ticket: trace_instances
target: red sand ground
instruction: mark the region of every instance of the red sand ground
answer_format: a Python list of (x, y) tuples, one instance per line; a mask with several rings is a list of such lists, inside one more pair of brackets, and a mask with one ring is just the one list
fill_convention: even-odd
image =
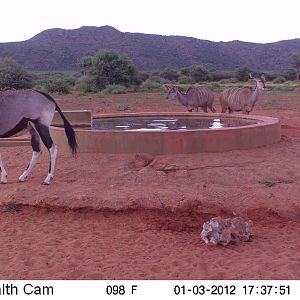
[[(281, 141), (277, 144), (250, 150), (203, 154), (153, 156), (141, 154), (111, 155), (107, 154), (80, 154), (74, 159), (71, 154), (59, 152), (55, 177), (51, 186), (40, 186), (48, 171), (48, 156), (45, 150), (39, 163), (26, 183), (17, 183), (17, 179), (30, 160), (31, 152), (30, 147), (1, 148), (2, 157), (9, 173), (9, 184), (0, 186), (0, 254), (0, 279), (300, 279), (300, 204), (299, 200), (300, 180), (300, 111), (296, 111), (300, 96), (270, 94), (264, 96), (254, 113), (280, 117), (283, 125)], [(91, 108), (94, 112), (159, 110), (180, 111), (185, 109), (177, 104), (167, 104), (160, 94), (133, 94), (104, 98), (82, 97), (73, 101), (61, 98), (58, 103), (64, 108)], [(255, 237), (250, 241), (236, 246), (222, 247), (206, 246), (200, 239), (201, 224), (214, 216), (240, 216), (253, 221)], [(17, 212), (7, 212), (7, 203), (15, 203), (21, 209)]]

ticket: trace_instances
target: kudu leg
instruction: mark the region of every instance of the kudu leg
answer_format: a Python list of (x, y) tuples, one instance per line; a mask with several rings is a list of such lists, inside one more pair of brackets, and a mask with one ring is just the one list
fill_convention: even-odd
[(7, 183), (7, 173), (4, 167), (1, 157), (1, 154), (0, 156), (0, 168), (1, 176), (0, 183), (3, 184)]
[(226, 113), (226, 112), (228, 109), (228, 107), (222, 107), (221, 112), (222, 113)]
[(211, 112), (216, 113), (216, 109), (211, 105), (208, 106), (211, 111)]
[(32, 125), (29, 125), (30, 127), (31, 140), (31, 144), (33, 151), (31, 160), (25, 171), (23, 173), (19, 178), (19, 182), (23, 182), (27, 179), (29, 174), (32, 170), (33, 168), (36, 164), (40, 155), (41, 155), (40, 142), (40, 137), (38, 133)]
[(57, 146), (54, 144), (52, 139), (50, 135), (49, 127), (39, 123), (36, 123), (36, 128), (42, 140), (42, 141), (48, 150), (49, 151), (50, 159), (50, 164), (48, 174), (46, 178), (43, 183), (45, 185), (49, 185), (51, 180), (52, 180), (54, 175), (54, 171), (57, 153)]

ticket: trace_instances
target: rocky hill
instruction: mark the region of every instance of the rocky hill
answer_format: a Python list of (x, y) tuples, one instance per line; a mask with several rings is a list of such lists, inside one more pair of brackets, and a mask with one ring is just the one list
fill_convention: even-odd
[(246, 65), (259, 70), (266, 70), (290, 68), (291, 64), (290, 56), (296, 53), (300, 53), (300, 39), (289, 40), (266, 44), (250, 43), (238, 41), (224, 42), (215, 42), (180, 36), (166, 36), (150, 34), (121, 32), (110, 26), (100, 27), (82, 27), (74, 30), (54, 29), (45, 30), (28, 40), (20, 42), (0, 43), (0, 58), (11, 57), (29, 69), (34, 70), (73, 70), (77, 68), (77, 60), (84, 56), (92, 55), (103, 49), (114, 49), (121, 53), (126, 54), (139, 70), (149, 70), (162, 69), (167, 67), (177, 69), (195, 64), (201, 64), (210, 69), (234, 69), (239, 66)]

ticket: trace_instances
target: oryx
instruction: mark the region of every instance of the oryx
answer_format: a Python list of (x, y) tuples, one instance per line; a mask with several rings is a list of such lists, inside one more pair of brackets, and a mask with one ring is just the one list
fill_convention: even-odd
[[(50, 155), (50, 165), (48, 174), (43, 183), (44, 184), (49, 185), (51, 180), (53, 179), (57, 151), (57, 147), (53, 142), (50, 133), (49, 128), (53, 119), (55, 111), (58, 111), (63, 121), (68, 142), (73, 154), (76, 154), (77, 145), (75, 133), (72, 127), (53, 98), (47, 94), (43, 92), (30, 89), (26, 89), (22, 90), (10, 90), (0, 91), (0, 138), (5, 138), (14, 136), (27, 131), (31, 134), (31, 143), (33, 151), (32, 158), (27, 168), (19, 178), (19, 181), (22, 182), (26, 180), (29, 174), (36, 163), (41, 153), (40, 144), (40, 139), (48, 150)], [(1, 174), (0, 183), (7, 183), (7, 174), (0, 156), (0, 168)]]

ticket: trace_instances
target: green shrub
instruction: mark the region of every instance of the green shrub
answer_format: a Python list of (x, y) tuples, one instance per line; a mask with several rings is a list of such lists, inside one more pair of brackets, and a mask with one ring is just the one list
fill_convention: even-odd
[(153, 81), (150, 79), (146, 80), (146, 81), (142, 83), (141, 88), (143, 90), (149, 91), (150, 90), (162, 90), (162, 84), (155, 81)]
[(234, 76), (234, 71), (227, 71), (217, 70), (213, 70), (215, 71), (210, 71), (210, 77), (211, 81), (215, 81), (228, 80), (232, 79)]
[(147, 72), (139, 72), (138, 75), (139, 80), (142, 82), (148, 79), (150, 76)]
[(19, 64), (14, 60), (11, 58), (5, 58), (1, 60), (0, 61), (0, 89), (13, 88), (18, 89), (27, 88), (31, 88), (33, 84), (33, 76), (27, 71), (26, 71), (24, 67)]
[(122, 55), (117, 52), (113, 50), (105, 50), (98, 52), (95, 56), (85, 57), (79, 61), (79, 65), (82, 70), (82, 74), (87, 75), (93, 78), (93, 87), (90, 88), (99, 91), (103, 90), (108, 85), (118, 84), (127, 86), (132, 85), (137, 85), (141, 83), (141, 81), (138, 76), (138, 72), (133, 65), (126, 56)]
[(67, 81), (63, 80), (60, 76), (55, 76), (48, 79), (45, 84), (45, 89), (50, 93), (55, 93), (68, 94), (70, 91), (71, 86), (70, 85)]
[(185, 68), (180, 69), (180, 73), (181, 75), (190, 76), (190, 68), (189, 67), (185, 67)]
[(85, 93), (94, 92), (97, 90), (95, 81), (94, 77), (87, 75), (83, 75), (85, 76), (79, 77), (76, 81), (75, 86), (78, 91)]
[(286, 82), (286, 78), (284, 76), (280, 76), (276, 78), (273, 80), (273, 83), (282, 83)]
[(154, 70), (150, 72), (150, 77), (155, 76), (161, 77), (160, 76), (161, 71), (157, 70)]
[(242, 81), (244, 82), (248, 81), (249, 77), (249, 73), (251, 73), (252, 72), (250, 68), (247, 66), (242, 66), (238, 68), (237, 68), (235, 72), (235, 77), (238, 81)]
[(206, 81), (210, 79), (209, 73), (203, 66), (199, 65), (192, 65), (190, 68), (190, 75), (196, 83), (197, 82)]
[(236, 83), (239, 81), (235, 78), (229, 78), (227, 79), (223, 79), (219, 80), (220, 85), (221, 84)]
[(128, 92), (128, 88), (122, 85), (114, 84), (112, 85), (110, 85), (106, 86), (106, 87), (103, 91), (103, 93), (114, 94), (119, 94)]
[(148, 80), (145, 81), (150, 81), (155, 82), (161, 84), (162, 82), (162, 78), (158, 75), (154, 75), (150, 76)]
[(75, 84), (76, 76), (74, 73), (56, 72), (38, 72), (34, 73), (34, 88), (52, 93), (60, 93), (65, 94), (69, 93), (71, 89)]
[(178, 79), (178, 83), (181, 84), (193, 84), (196, 82), (189, 76), (185, 75), (181, 75)]
[(219, 83), (215, 82), (212, 82), (207, 85), (206, 86), (215, 91), (219, 91), (221, 89), (221, 85)]
[(286, 92), (295, 91), (296, 89), (296, 87), (294, 86), (285, 85), (281, 85), (279, 86), (267, 86), (268, 90), (271, 90), (281, 92)]
[(164, 69), (160, 74), (161, 77), (169, 81), (177, 81), (179, 77), (179, 75), (177, 71), (172, 69), (166, 68), (168, 69)]
[(210, 80), (210, 75), (207, 69), (201, 65), (193, 64), (195, 65), (189, 66), (191, 67), (181, 69), (180, 71), (181, 75), (183, 75), (191, 77), (195, 83), (196, 82), (206, 81)]

